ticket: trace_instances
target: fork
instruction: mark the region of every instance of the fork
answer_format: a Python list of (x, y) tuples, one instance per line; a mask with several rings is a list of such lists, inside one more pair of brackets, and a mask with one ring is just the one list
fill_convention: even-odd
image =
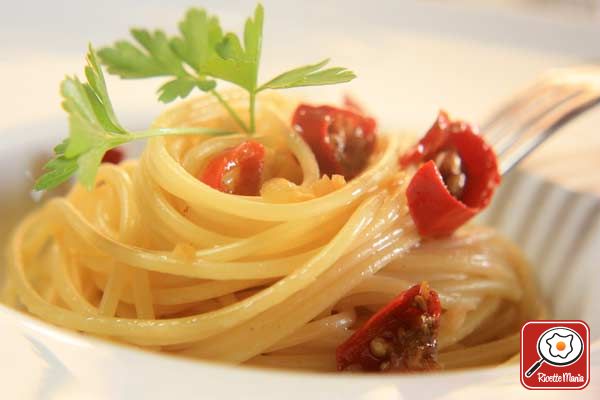
[(500, 164), (500, 172), (504, 175), (512, 169), (533, 151), (563, 126), (578, 116), (600, 103), (600, 66), (596, 65), (581, 66), (550, 70), (532, 85), (519, 93), (497, 111), (481, 128), (484, 136), (496, 151)]

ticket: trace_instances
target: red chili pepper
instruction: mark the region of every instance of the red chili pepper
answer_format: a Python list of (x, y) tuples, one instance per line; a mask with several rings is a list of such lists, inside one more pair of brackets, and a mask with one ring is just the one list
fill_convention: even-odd
[(235, 147), (225, 150), (210, 161), (205, 168), (201, 175), (200, 180), (210, 186), (220, 191), (231, 194), (252, 196), (258, 195), (260, 190), (264, 165), (265, 153), (264, 147), (261, 143), (254, 141), (246, 141)]
[(374, 149), (376, 140), (376, 121), (372, 118), (363, 116), (351, 111), (328, 106), (313, 106), (302, 104), (295, 111), (292, 121), (292, 125), (312, 149), (318, 162), (322, 174), (330, 175), (338, 174), (350, 179), (359, 174), (365, 167)]
[(441, 307), (438, 294), (429, 288), (428, 284), (424, 282), (412, 287), (403, 292), (375, 314), (348, 339), (336, 349), (336, 358), (338, 370), (344, 370), (351, 366), (358, 365), (365, 371), (423, 371), (439, 368), (436, 360), (437, 350), (437, 339)]
[(448, 115), (444, 110), (440, 111), (436, 120), (425, 136), (421, 139), (417, 145), (412, 148), (401, 157), (400, 162), (401, 166), (405, 167), (411, 164), (422, 162), (424, 160), (431, 159), (443, 147), (447, 140), (450, 132), (450, 123)]
[(119, 164), (124, 158), (124, 152), (120, 147), (116, 147), (116, 148), (109, 149), (104, 155), (102, 159), (102, 163), (106, 163)]
[[(402, 167), (413, 163), (424, 162), (419, 168), (409, 184), (406, 194), (410, 213), (421, 236), (426, 237), (437, 237), (449, 235), (488, 205), (501, 178), (498, 169), (496, 156), (492, 148), (476, 133), (470, 125), (460, 121), (450, 122), (446, 113), (442, 111), (432, 127), (421, 141), (401, 158), (400, 163)], [(465, 178), (464, 188), (458, 196), (452, 194), (433, 159), (443, 151), (453, 151), (458, 155)]]

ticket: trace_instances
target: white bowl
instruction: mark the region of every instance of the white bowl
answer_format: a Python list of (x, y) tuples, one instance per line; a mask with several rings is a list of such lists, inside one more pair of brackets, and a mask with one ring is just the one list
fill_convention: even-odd
[[(372, 375), (320, 374), (255, 369), (183, 359), (143, 351), (63, 330), (0, 304), (0, 386), (9, 398), (151, 398), (170, 397), (268, 399), (397, 399), (418, 397), (462, 398), (467, 395), (497, 399), (532, 394), (520, 386), (518, 365), (417, 375)], [(534, 177), (517, 172), (506, 179), (488, 212), (481, 217), (520, 243), (534, 263), (545, 299), (554, 317), (585, 320), (591, 327), (592, 341), (597, 340), (600, 333), (600, 295), (597, 290), (600, 285), (600, 272), (597, 265), (600, 258), (600, 200), (593, 196), (576, 194)], [(27, 209), (33, 208), (38, 197), (31, 194), (32, 175), (57, 139), (58, 135), (40, 135), (35, 132), (62, 132), (64, 121), (48, 121), (36, 127), (24, 127), (0, 134), (0, 178), (1, 242), (5, 243), (9, 229)], [(597, 342), (592, 355), (592, 366), (600, 359), (600, 350)], [(592, 395), (597, 388), (593, 385), (576, 395)]]
[[(316, 8), (304, 2), (265, 0), (267, 12), (264, 77), (309, 61), (330, 57), (336, 64), (353, 67), (361, 78), (341, 89), (335, 87), (316, 98), (326, 101), (338, 98), (339, 91), (348, 89), (365, 101), (387, 126), (424, 131), (440, 104), (456, 115), (475, 121), (516, 90), (546, 69), (600, 58), (599, 24), (563, 19), (558, 23), (548, 21), (541, 15), (511, 15), (470, 2), (466, 8), (451, 2), (424, 2), (420, 0), (390, 0), (367, 4), (360, 0), (343, 0), (343, 18), (339, 18), (340, 1), (322, 0)], [(599, 381), (592, 370), (591, 384), (584, 391), (532, 392), (519, 385), (519, 365), (421, 375), (368, 376), (326, 375), (257, 370), (181, 359), (152, 354), (65, 331), (0, 305), (0, 399), (188, 398), (283, 399), (387, 399), (457, 398), (513, 399), (523, 397), (600, 398)], [(52, 120), (42, 119), (58, 113), (58, 83), (65, 73), (81, 73), (84, 51), (88, 39), (100, 46), (123, 36), (131, 24), (168, 27), (182, 14), (189, 1), (143, 2), (128, 0), (105, 0), (96, 4), (72, 0), (38, 3), (33, 11), (30, 2), (5, 2), (0, 36), (15, 39), (7, 41), (0, 64), (0, 111), (0, 238), (2, 242), (26, 208), (33, 207), (30, 170), (67, 129), (63, 113)], [(530, 176), (516, 176), (507, 180), (488, 215), (500, 229), (517, 239), (534, 261), (546, 299), (552, 305), (556, 317), (581, 318), (590, 323), (592, 336), (597, 342), (600, 331), (600, 271), (600, 228), (598, 222), (598, 199), (574, 194)], [(108, 78), (109, 90), (119, 112), (126, 106), (146, 113), (143, 119), (124, 114), (124, 125), (136, 128), (132, 121), (148, 121), (160, 108), (153, 98), (158, 83), (146, 84)], [(563, 135), (549, 147), (598, 146), (597, 119), (568, 127)], [(200, 4), (220, 13), (228, 25), (241, 20), (254, 5), (207, 0)], [(600, 361), (597, 344), (591, 358), (593, 371)], [(585, 142), (573, 140), (581, 132), (589, 132)]]

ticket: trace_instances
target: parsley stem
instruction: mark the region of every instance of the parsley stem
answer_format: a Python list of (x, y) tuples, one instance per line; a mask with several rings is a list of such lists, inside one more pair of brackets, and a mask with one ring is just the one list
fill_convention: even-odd
[(256, 92), (250, 92), (249, 97), (249, 104), (250, 124), (250, 128), (249, 132), (254, 134), (255, 130), (255, 106)]
[(242, 129), (246, 132), (250, 132), (252, 131), (248, 127), (243, 121), (237, 113), (227, 102), (216, 90), (211, 90), (210, 92), (228, 112), (230, 115)]

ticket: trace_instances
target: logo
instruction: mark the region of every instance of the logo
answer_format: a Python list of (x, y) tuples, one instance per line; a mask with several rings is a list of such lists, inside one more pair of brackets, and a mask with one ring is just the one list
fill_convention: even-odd
[(585, 322), (573, 320), (557, 321), (541, 320), (526, 322), (521, 330), (520, 373), (522, 385), (529, 389), (583, 389), (588, 385), (590, 365), (589, 354), (589, 328)]

